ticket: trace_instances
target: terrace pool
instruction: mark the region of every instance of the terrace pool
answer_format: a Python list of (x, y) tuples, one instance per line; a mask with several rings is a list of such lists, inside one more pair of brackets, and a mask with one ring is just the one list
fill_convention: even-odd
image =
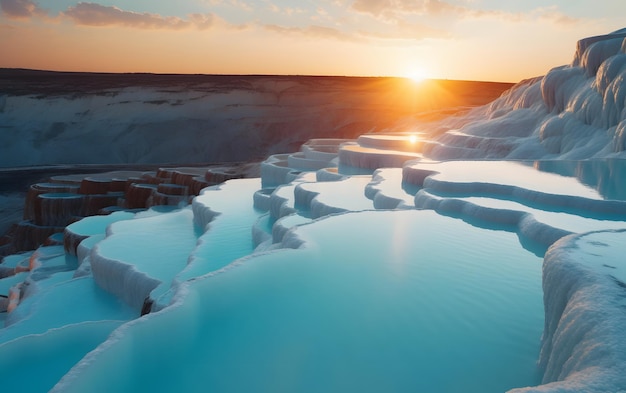
[[(541, 259), (521, 247), (515, 233), (476, 228), (460, 220), (425, 211), (370, 211), (340, 214), (297, 227), (286, 235), (282, 245), (288, 248), (247, 257), (217, 273), (187, 282), (177, 302), (160, 313), (150, 314), (118, 330), (115, 342), (110, 342), (103, 351), (94, 351), (66, 377), (71, 386), (57, 385), (62, 391), (82, 391), (92, 385), (107, 391), (125, 390), (164, 391), (170, 388), (191, 392), (220, 391), (329, 392), (357, 391), (362, 392), (502, 392), (512, 388), (539, 384), (541, 375), (536, 368), (544, 319), (541, 284)], [(111, 367), (118, 371), (113, 375), (100, 372)], [(134, 361), (130, 353), (141, 353), (141, 361)]]

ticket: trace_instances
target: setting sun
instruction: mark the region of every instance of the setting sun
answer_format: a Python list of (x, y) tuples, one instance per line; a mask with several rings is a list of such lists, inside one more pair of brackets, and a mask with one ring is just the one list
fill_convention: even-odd
[(422, 68), (413, 68), (405, 74), (405, 77), (413, 81), (414, 82), (421, 82), (428, 78), (427, 72)]

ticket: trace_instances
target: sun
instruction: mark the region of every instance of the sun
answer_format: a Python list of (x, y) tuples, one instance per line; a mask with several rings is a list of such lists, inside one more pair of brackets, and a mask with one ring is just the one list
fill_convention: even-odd
[(406, 72), (404, 76), (414, 82), (418, 83), (423, 81), (428, 78), (428, 76), (426, 70), (422, 68), (412, 68), (412, 69)]

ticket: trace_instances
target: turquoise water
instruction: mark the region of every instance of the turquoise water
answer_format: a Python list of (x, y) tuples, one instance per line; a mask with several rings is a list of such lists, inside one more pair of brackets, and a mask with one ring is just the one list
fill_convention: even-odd
[[(119, 299), (97, 286), (91, 277), (73, 279), (66, 273), (58, 273), (54, 276), (62, 276), (55, 280), (54, 278), (46, 280), (38, 287), (42, 295), (25, 297), (18, 308), (13, 312), (11, 317), (16, 322), (0, 330), (0, 345), (15, 339), (29, 335), (43, 334), (47, 331), (61, 328), (65, 326), (78, 324), (93, 321), (116, 320), (128, 321), (136, 318), (136, 312), (129, 307)], [(64, 280), (66, 281), (54, 284), (54, 281)], [(77, 292), (81, 296), (76, 296)]]
[(210, 210), (217, 215), (209, 222), (205, 231), (199, 238), (198, 243), (190, 256), (188, 266), (178, 275), (177, 279), (182, 281), (203, 275), (222, 268), (235, 260), (251, 253), (254, 249), (251, 228), (262, 213), (253, 207), (252, 200), (252, 194), (261, 187), (260, 179), (238, 179), (226, 182), (215, 189), (206, 189), (201, 196), (197, 197), (198, 210)]
[[(105, 321), (87, 322), (68, 325), (55, 329), (49, 330), (42, 334), (25, 335), (6, 343), (0, 344), (0, 350), (2, 354), (0, 358), (0, 376), (2, 376), (2, 387), (4, 392), (48, 392), (62, 376), (66, 373), (89, 352), (97, 347), (111, 332), (124, 323), (124, 321)], [(94, 392), (98, 390), (94, 387), (88, 391)]]
[[(304, 242), (304, 246), (251, 256), (222, 271), (187, 283), (186, 295), (169, 308), (138, 320), (118, 331), (117, 340), (90, 358), (73, 376), (67, 391), (81, 391), (95, 385), (106, 391), (176, 391), (355, 392), (502, 392), (512, 388), (538, 384), (540, 376), (536, 368), (543, 322), (540, 258), (521, 248), (515, 234), (477, 228), (463, 222), (428, 211), (371, 211), (334, 216), (299, 227), (289, 234)], [(101, 373), (112, 366), (115, 374)]]
[(534, 167), (540, 171), (548, 172), (570, 177), (575, 177), (579, 182), (595, 189), (606, 199), (617, 200), (626, 200), (626, 183), (622, 181), (626, 176), (626, 160), (622, 159), (591, 159), (593, 160), (573, 161), (556, 160), (538, 161), (534, 162)]

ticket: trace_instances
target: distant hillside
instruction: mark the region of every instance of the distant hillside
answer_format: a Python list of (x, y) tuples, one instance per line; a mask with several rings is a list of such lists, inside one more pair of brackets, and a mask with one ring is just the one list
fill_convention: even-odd
[(71, 73), (27, 70), (0, 69), (0, 167), (64, 164), (143, 164), (242, 161), (261, 159), (269, 154), (296, 151), (305, 140), (317, 137), (355, 138), (362, 133), (401, 129), (416, 121), (433, 120), (490, 102), (512, 85), (506, 83), (436, 80), (425, 81), (418, 84), (406, 79), (381, 77), (193, 75)]

